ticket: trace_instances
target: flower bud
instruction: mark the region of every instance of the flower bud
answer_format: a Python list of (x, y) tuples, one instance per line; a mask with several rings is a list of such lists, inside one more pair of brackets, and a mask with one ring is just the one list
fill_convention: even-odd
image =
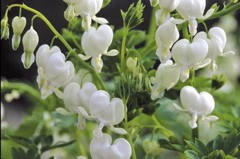
[(34, 55), (33, 53), (37, 46), (39, 41), (39, 38), (37, 32), (33, 29), (32, 25), (31, 28), (24, 34), (22, 44), (23, 42), (23, 46), (24, 52), (22, 56), (22, 59), (21, 59), (23, 63), (25, 69), (26, 67), (26, 69), (30, 68), (30, 67), (34, 61), (35, 57), (34, 59)]
[(75, 13), (73, 5), (68, 5), (68, 6), (64, 13), (64, 17), (68, 22), (69, 20), (69, 22), (73, 20), (75, 16)]
[(5, 18), (1, 20), (1, 39), (5, 39), (5, 40), (9, 39), (9, 33), (8, 20)]
[(127, 60), (126, 64), (128, 69), (129, 69), (129, 71), (133, 72), (133, 71), (137, 66), (137, 58), (135, 57), (136, 58), (129, 57)]
[(14, 19), (12, 21), (12, 25), (14, 35), (15, 34), (21, 35), (26, 25), (26, 18), (24, 17), (19, 17), (18, 16), (14, 17)]

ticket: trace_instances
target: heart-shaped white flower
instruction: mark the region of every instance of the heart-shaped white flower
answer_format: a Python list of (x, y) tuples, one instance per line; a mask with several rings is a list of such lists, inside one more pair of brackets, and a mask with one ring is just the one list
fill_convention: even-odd
[(50, 49), (48, 45), (42, 45), (38, 50), (36, 54), (36, 61), (38, 68), (38, 75), (37, 80), (41, 93), (43, 99), (47, 98), (48, 96), (54, 92), (60, 97), (62, 96), (61, 92), (57, 89), (65, 85), (70, 82), (74, 75), (75, 70), (73, 64), (69, 61), (65, 61), (65, 56), (57, 46), (55, 46)]
[(76, 16), (81, 15), (83, 17), (82, 24), (82, 25), (85, 30), (89, 30), (91, 26), (92, 20), (96, 21), (97, 23), (104, 24), (108, 23), (109, 22), (105, 19), (100, 17), (96, 17), (96, 15), (100, 10), (101, 9), (103, 4), (103, 0), (81, 0), (76, 4), (74, 6)]
[(103, 62), (101, 58), (102, 55), (112, 56), (116, 56), (119, 52), (116, 50), (110, 50), (108, 53), (108, 48), (109, 48), (112, 42), (113, 38), (113, 32), (110, 26), (106, 25), (102, 25), (97, 29), (93, 27), (89, 30), (84, 32), (84, 33), (81, 40), (82, 47), (86, 56), (80, 55), (80, 57), (84, 60), (88, 60), (86, 59), (92, 58), (91, 61), (92, 66), (94, 67), (97, 72), (101, 72), (101, 70), (103, 66)]
[(152, 100), (163, 97), (165, 89), (169, 90), (170, 89), (175, 85), (176, 85), (179, 79), (180, 74), (180, 70), (177, 66), (173, 66), (173, 62), (170, 60), (169, 60), (164, 64), (160, 64), (156, 72), (156, 73), (153, 84), (154, 84), (151, 95)]
[(101, 91), (96, 91), (91, 97), (89, 104), (89, 109), (91, 116), (92, 116), (97, 119), (100, 123), (102, 123), (105, 125), (116, 125), (120, 123), (124, 118), (124, 105), (122, 100), (118, 98), (113, 98), (110, 102), (110, 97), (108, 93), (105, 91), (99, 90)]
[(201, 118), (202, 119), (210, 122), (215, 121), (218, 119), (216, 116), (209, 116), (207, 115), (211, 114), (214, 109), (215, 105), (214, 99), (213, 99), (212, 95), (207, 92), (203, 92), (199, 93), (197, 91), (194, 87), (190, 86), (186, 86), (182, 88), (180, 94), (180, 98), (182, 106), (182, 108), (175, 104), (174, 105), (177, 109), (188, 113), (192, 118), (189, 122), (189, 126), (192, 128), (196, 128), (197, 126), (197, 122), (198, 118)]
[(214, 9), (209, 9), (204, 17), (203, 15), (206, 5), (206, 0), (180, 0), (180, 2), (176, 10), (178, 11), (178, 12), (184, 19), (189, 21), (189, 23), (188, 28), (189, 26), (189, 31), (192, 36), (196, 34), (197, 32), (198, 23), (197, 23), (196, 19), (205, 19), (209, 17), (214, 13)]
[(170, 20), (165, 23), (159, 26), (155, 34), (155, 40), (158, 48), (156, 53), (162, 63), (164, 63), (171, 58), (171, 54), (170, 49), (175, 42), (179, 39), (179, 32), (175, 24), (170, 21), (172, 20)]
[(116, 139), (112, 145), (112, 137), (109, 135), (104, 133), (99, 137), (100, 136), (95, 136), (92, 140), (90, 144), (90, 152), (92, 159), (130, 159), (132, 151), (131, 152), (131, 147), (129, 143), (126, 139), (120, 138)]
[(205, 66), (209, 64), (210, 63), (210, 59), (205, 59), (205, 58), (207, 55), (208, 49), (208, 45), (206, 41), (202, 39), (196, 38), (194, 38), (192, 43), (191, 43), (186, 39), (178, 40), (180, 41), (176, 42), (172, 49), (172, 56), (175, 61), (181, 68), (181, 80), (182, 82), (186, 81), (189, 77), (189, 69), (193, 68), (194, 69), (196, 70), (197, 69)]
[[(159, 0), (158, 3), (159, 1), (160, 11), (159, 9), (156, 13), (156, 21), (158, 26), (162, 24), (170, 18), (170, 12), (171, 12), (176, 9), (180, 1), (181, 0)], [(150, 2), (152, 2), (151, 0)], [(155, 3), (156, 5), (156, 2)]]
[(24, 35), (22, 40), (24, 52), (22, 55), (21, 60), (23, 64), (26, 69), (30, 68), (32, 64), (33, 63), (35, 58), (33, 53), (37, 46), (39, 41), (39, 38), (37, 32), (33, 29), (32, 25), (31, 27)]
[(225, 56), (230, 54), (234, 54), (235, 53), (231, 51), (224, 53), (223, 51), (225, 47), (227, 38), (226, 39), (226, 34), (224, 30), (218, 27), (214, 27), (210, 29), (208, 33), (204, 32), (203, 31), (196, 34), (195, 38), (200, 38), (205, 40), (208, 44), (208, 53), (206, 57), (206, 58), (210, 58), (212, 60), (211, 63), (211, 67), (213, 71), (216, 71), (217, 67), (216, 62), (216, 58), (219, 56)]

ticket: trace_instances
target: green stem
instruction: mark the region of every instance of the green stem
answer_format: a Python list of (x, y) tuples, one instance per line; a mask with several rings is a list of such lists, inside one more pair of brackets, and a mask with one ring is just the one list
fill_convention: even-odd
[(152, 115), (151, 117), (154, 122), (158, 127), (158, 128), (162, 130), (162, 133), (168, 137), (174, 136), (174, 133), (170, 130), (164, 127), (158, 120), (155, 116), (156, 115)]
[(123, 37), (121, 47), (121, 54), (120, 52), (121, 59), (121, 72), (124, 72), (125, 64), (126, 66), (125, 59), (125, 51), (126, 47), (125, 49), (126, 45), (126, 42), (129, 29), (126, 27), (124, 27), (123, 33)]
[(147, 38), (146, 45), (149, 45), (155, 38), (154, 39), (155, 35), (156, 29), (157, 28), (155, 14), (159, 7), (154, 7), (152, 10), (151, 16), (150, 23), (148, 31), (148, 36)]
[(50, 22), (43, 14), (36, 10), (27, 6), (24, 4), (15, 4), (8, 6), (6, 13), (7, 16), (8, 10), (9, 10), (14, 7), (19, 7), (29, 11), (35, 14), (41, 19), (42, 19), (49, 28), (58, 38), (68, 50), (69, 52), (72, 51), (71, 54), (72, 55), (77, 59), (78, 59), (79, 63), (85, 68), (91, 72), (93, 76), (97, 81), (99, 83), (100, 87), (99, 89), (107, 90), (106, 89), (106, 87), (103, 82), (99, 74), (97, 73), (96, 72), (93, 67), (92, 67), (80, 58), (78, 55), (72, 48), (59, 32), (58, 32)]
[(190, 38), (190, 36), (188, 30), (188, 23), (186, 23), (186, 24), (182, 30), (183, 34), (183, 36), (184, 38), (189, 40)]
[(29, 85), (24, 83), (16, 82), (1, 81), (1, 90), (15, 90), (13, 89), (26, 92), (35, 99), (37, 100), (37, 102), (47, 107), (49, 107), (49, 104), (45, 102), (41, 99), (41, 95), (38, 90), (37, 90)]
[(192, 130), (192, 136), (193, 142), (197, 137), (198, 139), (198, 127), (197, 127), (193, 129)]
[(140, 51), (140, 54), (142, 59), (150, 53), (151, 53), (151, 51), (156, 49), (157, 48), (156, 45), (155, 41), (153, 39), (149, 44)]
[(190, 70), (191, 76), (191, 84), (194, 88), (195, 82), (195, 70), (193, 69)]

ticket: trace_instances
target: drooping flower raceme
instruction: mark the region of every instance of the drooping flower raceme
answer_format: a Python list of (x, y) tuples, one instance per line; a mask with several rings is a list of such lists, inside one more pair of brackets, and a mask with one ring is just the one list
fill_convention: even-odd
[(78, 113), (78, 124), (77, 124), (80, 129), (84, 129), (85, 127), (85, 119), (79, 111), (79, 107), (80, 107), (86, 111), (88, 114), (89, 112), (89, 101), (92, 94), (97, 91), (97, 89), (95, 85), (89, 82), (83, 84), (82, 88), (79, 87), (81, 86), (77, 83), (74, 82), (70, 83), (65, 87), (63, 94), (63, 99), (65, 106), (70, 112), (74, 113)]
[(162, 63), (164, 63), (171, 58), (171, 54), (170, 49), (175, 42), (179, 39), (179, 32), (175, 24), (170, 21), (172, 20), (168, 20), (167, 22), (159, 26), (155, 34), (155, 40), (158, 48), (156, 53)]
[(21, 17), (17, 16), (13, 18), (12, 22), (13, 34), (14, 32), (12, 39), (12, 46), (13, 50), (17, 50), (17, 49), (19, 46), (21, 39), (21, 35), (26, 25), (26, 19), (25, 17)]
[(154, 78), (152, 82), (153, 82), (154, 86), (153, 85), (151, 96), (152, 100), (163, 97), (165, 89), (168, 90), (172, 88), (178, 81), (179, 80), (180, 72), (179, 68), (177, 66), (173, 66), (173, 62), (170, 60), (169, 60), (164, 64), (160, 64), (156, 72), (155, 78)]
[(171, 12), (176, 9), (180, 1), (181, 0), (159, 0), (160, 11), (159, 9), (156, 13), (156, 22), (158, 26), (160, 25), (170, 18), (170, 12)]
[(206, 5), (206, 0), (180, 0), (180, 2), (177, 8), (176, 9), (179, 14), (186, 20), (189, 22), (189, 26), (188, 24), (190, 34), (193, 36), (194, 35), (197, 33), (198, 21), (197, 23), (196, 19), (205, 19), (209, 17), (213, 14), (214, 10), (215, 9), (209, 9), (206, 14), (205, 16), (204, 14), (203, 16)]
[(234, 54), (235, 53), (231, 51), (224, 53), (223, 52), (223, 51), (225, 47), (227, 38), (226, 39), (226, 34), (224, 30), (218, 27), (214, 27), (209, 30), (208, 35), (205, 31), (204, 33), (203, 31), (196, 34), (195, 38), (200, 38), (205, 40), (208, 44), (208, 51), (207, 58), (210, 58), (211, 60), (211, 69), (214, 71), (216, 71), (217, 67), (216, 62), (216, 58), (219, 56), (225, 56), (230, 54)]
[(59, 88), (65, 85), (70, 82), (74, 75), (75, 70), (73, 65), (71, 61), (65, 61), (65, 56), (57, 46), (53, 46), (52, 48), (49, 48), (49, 46), (45, 44), (45, 45), (40, 46), (36, 54), (36, 61), (38, 68), (38, 75), (37, 79), (38, 85), (41, 91), (41, 96), (44, 100), (46, 98), (54, 92), (57, 95), (61, 98), (62, 94), (59, 90)]
[(94, 136), (90, 144), (90, 152), (92, 159), (130, 159), (132, 151), (129, 143), (126, 139), (120, 138), (116, 139), (112, 144), (112, 137), (109, 135), (105, 133), (104, 133), (100, 136)]
[(181, 89), (180, 96), (182, 107), (181, 107), (176, 104), (174, 104), (175, 108), (179, 110), (187, 113), (191, 116), (191, 120), (189, 122), (189, 126), (192, 128), (196, 128), (197, 126), (197, 122), (198, 118), (200, 118), (205, 121), (212, 122), (218, 120), (218, 117), (214, 116), (209, 116), (213, 111), (215, 106), (214, 97), (213, 99), (212, 95), (207, 92), (202, 92), (198, 93), (196, 89), (194, 87), (190, 86), (186, 86)]
[(207, 55), (208, 49), (208, 45), (206, 41), (202, 39), (196, 38), (194, 38), (192, 43), (189, 42), (189, 40), (185, 39), (180, 40), (174, 44), (174, 45), (172, 49), (172, 56), (175, 61), (180, 68), (180, 78), (182, 82), (186, 81), (189, 77), (190, 68), (196, 70), (200, 68), (204, 67), (209, 64), (211, 60), (209, 59), (205, 59), (205, 58)]
[(23, 64), (26, 69), (30, 68), (30, 67), (34, 61), (35, 57), (33, 53), (37, 46), (39, 41), (39, 38), (37, 33), (33, 28), (33, 26), (31, 26), (31, 27), (24, 35), (22, 40), (24, 52), (21, 58), (21, 60)]
[(95, 70), (100, 73), (103, 66), (103, 62), (101, 58), (102, 55), (112, 56), (116, 56), (119, 52), (116, 50), (112, 50), (108, 51), (108, 49), (112, 42), (113, 38), (113, 32), (110, 26), (106, 25), (102, 25), (97, 29), (93, 27), (87, 31), (85, 31), (82, 37), (81, 41), (82, 47), (86, 56), (84, 56), (80, 54), (79, 56), (84, 60), (91, 58), (91, 63)]
[(81, 15), (83, 19), (82, 21), (82, 25), (85, 30), (89, 30), (91, 27), (92, 20), (96, 21), (98, 23), (102, 24), (106, 24), (109, 22), (106, 19), (98, 17), (96, 17), (96, 15), (100, 10), (101, 9), (103, 4), (103, 0), (81, 0), (75, 5), (74, 5), (76, 16)]

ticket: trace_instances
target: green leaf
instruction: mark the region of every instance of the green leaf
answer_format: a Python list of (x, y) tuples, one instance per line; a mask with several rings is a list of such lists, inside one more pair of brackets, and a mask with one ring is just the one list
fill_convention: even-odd
[(218, 135), (213, 142), (213, 150), (221, 150), (222, 149), (224, 144), (224, 140), (222, 136), (220, 135)]
[(192, 150), (188, 150), (184, 151), (184, 152), (187, 157), (187, 159), (200, 159), (199, 155), (197, 155), (199, 154)]
[(103, 3), (102, 8), (106, 7), (111, 1), (112, 0), (103, 0)]
[(199, 150), (204, 156), (208, 154), (208, 151), (205, 145), (198, 139), (197, 140), (196, 138), (195, 143)]
[(142, 3), (141, 0), (139, 0), (137, 4), (134, 7), (134, 3), (133, 5), (132, 3), (126, 12), (123, 12), (121, 9), (121, 13), (123, 21), (124, 27), (126, 27), (130, 29), (132, 29), (137, 26), (141, 23), (143, 22), (143, 11), (145, 7)]
[(12, 159), (27, 159), (27, 157), (23, 149), (21, 148), (15, 148), (13, 147), (11, 151), (12, 157)]
[(42, 153), (48, 150), (54, 149), (57, 148), (64, 147), (72, 144), (77, 140), (73, 140), (68, 142), (60, 141), (55, 144), (54, 145), (42, 148), (41, 151)]
[(237, 133), (237, 130), (233, 130), (230, 134), (225, 140), (223, 150), (226, 154), (231, 154), (238, 145), (239, 147), (240, 141), (240, 133)]
[(199, 155), (204, 155), (202, 153), (197, 146), (198, 145), (194, 145), (196, 144), (191, 141), (185, 140), (185, 141), (187, 144), (188, 148), (193, 150), (194, 151)]

